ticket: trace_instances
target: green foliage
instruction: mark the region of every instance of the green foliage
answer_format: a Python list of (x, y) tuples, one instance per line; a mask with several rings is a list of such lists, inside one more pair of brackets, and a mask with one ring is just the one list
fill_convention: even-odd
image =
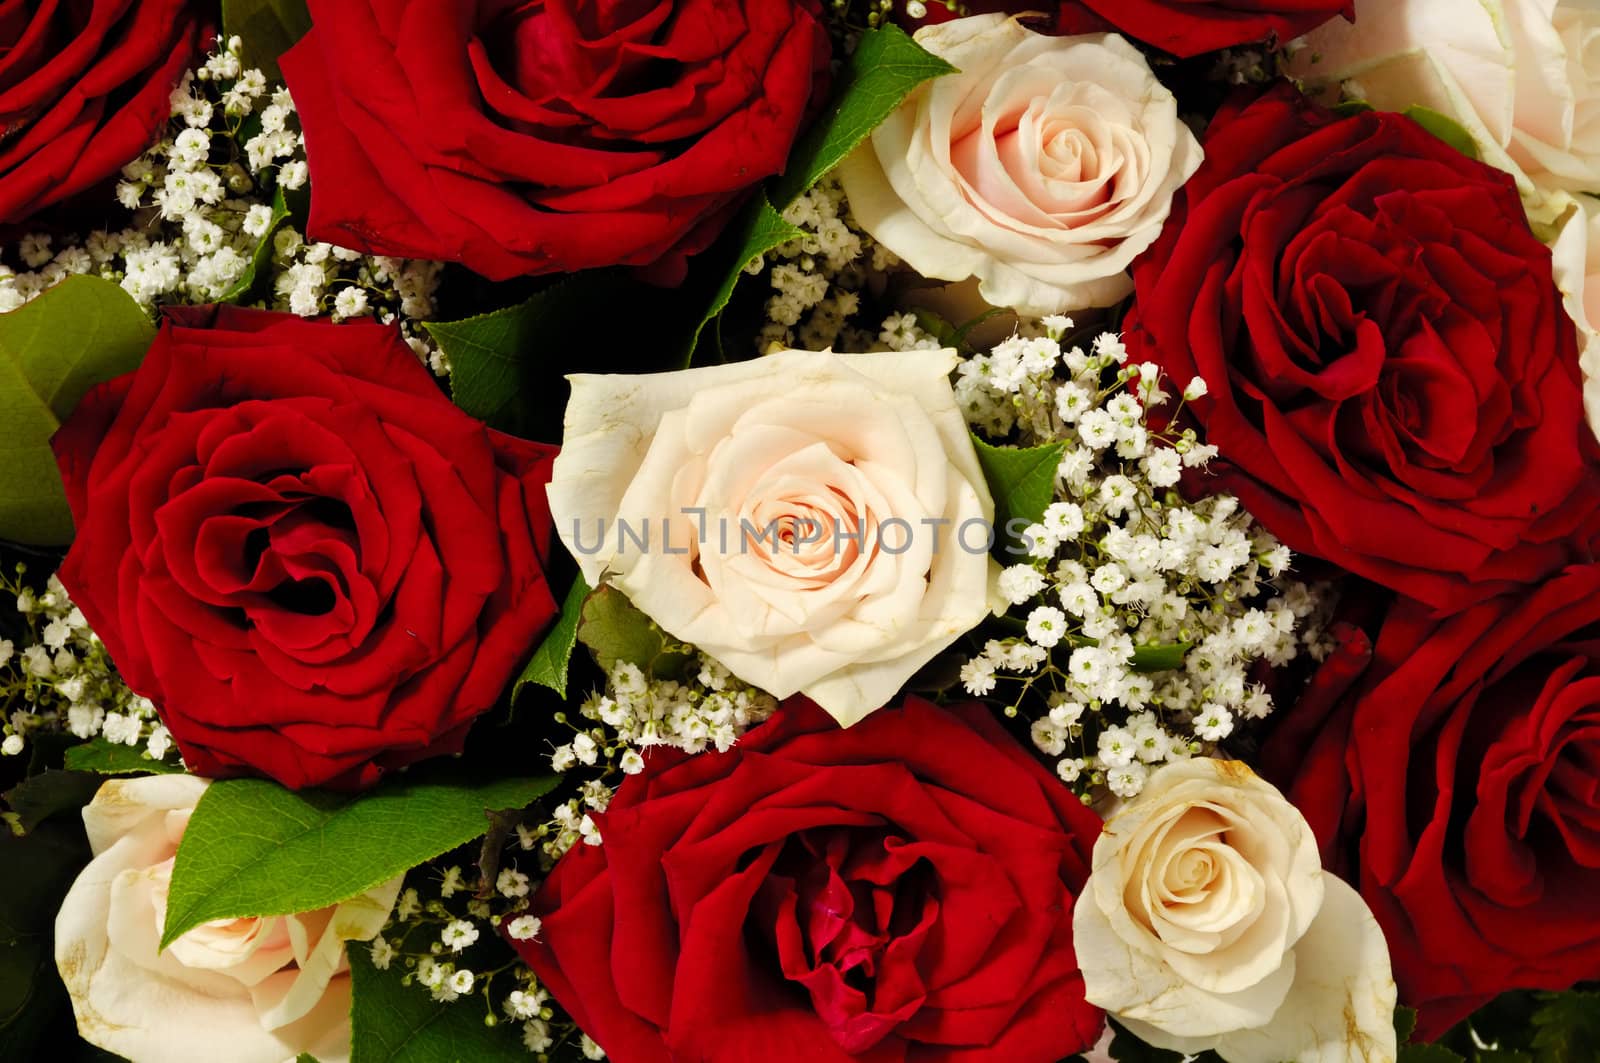
[(1404, 114), (1437, 138), (1467, 157), (1476, 160), (1481, 159), (1481, 152), (1476, 142), (1469, 132), (1457, 122), (1448, 116), (1420, 105), (1414, 105), (1405, 109)]
[(260, 68), (270, 81), (282, 81), (277, 60), (311, 28), (311, 20), (305, 0), (221, 0), (223, 37), (241, 36), (243, 47), (241, 61), (245, 69)]
[(705, 258), (716, 264), (712, 274), (719, 279), (702, 318), (695, 326), (688, 347), (692, 360), (707, 326), (712, 326), (712, 336), (716, 336), (715, 322), (726, 307), (747, 266), (755, 259), (802, 235), (802, 231), (782, 218), (765, 193), (758, 190)]
[(264, 298), (267, 293), (262, 290), (269, 275), (275, 235), (291, 213), (282, 188), (278, 187), (274, 192), (270, 222), (251, 255), (247, 268), (222, 296), (220, 302), (249, 304)]
[(65, 766), (72, 771), (109, 775), (156, 774), (182, 773), (183, 769), (180, 764), (165, 760), (158, 760), (147, 755), (142, 747), (132, 747), (97, 737), (87, 742), (70, 747), (64, 753)]
[(547, 777), (481, 780), (452, 771), (411, 771), (363, 794), (289, 790), (267, 780), (241, 779), (216, 782), (206, 791), (191, 818), (175, 859), (162, 948), (190, 929), (210, 920), (310, 911), (348, 899), (483, 834), (489, 826), (486, 812), (523, 807), (550, 790), (557, 780)]
[(610, 586), (602, 586), (589, 595), (583, 604), (576, 638), (590, 649), (600, 667), (608, 671), (618, 661), (627, 661), (637, 666), (648, 676), (664, 679), (681, 677), (694, 658), (627, 599), (623, 593)]
[(403, 973), (400, 969), (378, 970), (372, 964), (369, 951), (356, 946), (348, 951), (353, 981), (351, 1013), (352, 1037), (351, 1063), (493, 1063), (502, 1059), (508, 1063), (525, 1063), (530, 1058), (523, 1049), (515, 1024), (484, 1025), (485, 1009), (476, 997), (449, 1004), (436, 1002), (419, 986), (402, 984)]
[(3, 795), (9, 811), (4, 816), (15, 834), (28, 834), (48, 818), (62, 812), (80, 810), (93, 796), (102, 781), (98, 776), (71, 771), (48, 769), (24, 780)]
[(1170, 670), (1181, 667), (1192, 642), (1166, 644), (1148, 644), (1135, 647), (1132, 664), (1132, 671), (1143, 673), (1149, 673)]
[(614, 271), (575, 274), (513, 306), (457, 321), (429, 322), (425, 326), (450, 362), (452, 395), (458, 407), (498, 429), (527, 438), (559, 440), (564, 395), (551, 386), (552, 368), (576, 356), (590, 368), (598, 368), (589, 354), (597, 336), (595, 324), (615, 314), (617, 307), (634, 301), (625, 278)]
[(836, 166), (923, 82), (958, 71), (951, 64), (925, 50), (903, 31), (892, 24), (864, 33), (856, 50), (846, 59), (834, 88), (832, 103), (795, 146), (784, 174), (776, 181), (772, 202), (786, 206)]
[(1530, 1019), (1534, 1030), (1530, 1045), (1537, 1063), (1575, 1063), (1600, 1058), (1600, 993), (1589, 991), (1539, 994), (1539, 1005)]
[[(997, 547), (1021, 551), (1020, 536), (1013, 536), (1008, 529), (1012, 520), (1030, 524), (1038, 522), (1054, 498), (1056, 472), (1066, 445), (1058, 442), (1030, 448), (995, 447), (974, 435), (973, 440), (979, 462), (994, 500)], [(1025, 555), (1019, 552), (1007, 555), (1013, 560)]]
[(71, 276), (30, 303), (0, 316), (0, 425), (6, 426), (0, 433), (0, 537), (37, 545), (63, 545), (71, 540), (73, 526), (57, 466), (48, 441), (92, 386), (137, 368), (154, 336), (154, 326), (139, 305), (116, 284), (93, 276)]
[(0, 898), (0, 1059), (13, 1060), (60, 1058), (56, 1053), (67, 1046), (55, 1042), (51, 1027), (67, 1005), (53, 959), (53, 924), (64, 895), (90, 855), (81, 823), (62, 817), (46, 822), (22, 838), (0, 830)]
[(566, 696), (569, 663), (577, 638), (577, 630), (584, 602), (591, 591), (581, 574), (576, 577), (563, 602), (558, 619), (523, 670), (513, 687), (513, 702), (527, 684), (533, 683), (546, 687), (562, 697)]
[(780, 212), (834, 168), (920, 85), (933, 77), (955, 72), (955, 68), (922, 48), (898, 27), (890, 25), (864, 32), (856, 51), (846, 59), (835, 85), (830, 105), (792, 149), (785, 171), (773, 181), (767, 193), (758, 192), (716, 246), (705, 256), (716, 282), (689, 343), (689, 356), (694, 358), (704, 330), (721, 316), (748, 263), (802, 233), (783, 219)]

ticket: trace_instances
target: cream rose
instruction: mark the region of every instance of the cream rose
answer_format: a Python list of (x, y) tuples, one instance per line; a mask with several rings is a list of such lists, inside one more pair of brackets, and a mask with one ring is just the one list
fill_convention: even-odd
[(1107, 1010), (1137, 1035), (1155, 1046), (1196, 1054), (1211, 1048), (1230, 1063), (1389, 1063), (1397, 1057), (1393, 1017), (1396, 995), (1384, 936), (1358, 893), (1320, 867), (1315, 840), (1303, 817), (1278, 791), (1237, 762), (1200, 758), (1166, 765), (1151, 776), (1141, 795), (1112, 816), (1095, 845), (1090, 880), (1074, 907), (1074, 939), (1089, 1001)]
[(158, 951), (174, 857), (188, 819), (209, 781), (185, 775), (160, 775), (105, 782), (83, 813), (93, 858), (68, 892), (56, 921), (55, 956), (85, 1040), (137, 1063), (283, 1063), (308, 1052), (324, 1063), (348, 1060), (350, 983), (343, 942), (370, 939), (383, 927), (401, 885), (399, 878), (332, 908), (301, 915), (223, 921), (200, 926)]
[(987, 549), (993, 505), (948, 378), (957, 361), (954, 351), (856, 355), (787, 351), (744, 363), (651, 375), (573, 375), (563, 443), (548, 490), (555, 526), (593, 586), (605, 577), (669, 633), (713, 655), (737, 676), (781, 698), (804, 692), (847, 727), (886, 702), (913, 673), (988, 613), (992, 566)]
[(1586, 195), (1577, 195), (1567, 214), (1561, 221), (1551, 249), (1556, 282), (1563, 294), (1566, 308), (1579, 329), (1581, 349), (1580, 364), (1584, 379), (1584, 398), (1588, 422), (1594, 432), (1600, 437), (1600, 199)]
[(1038, 317), (1113, 303), (1132, 290), (1127, 268), (1159, 235), (1176, 191), (1201, 164), (1202, 148), (1178, 116), (1175, 97), (1155, 78), (1142, 54), (1116, 34), (1054, 37), (1033, 33), (1014, 19), (996, 14), (958, 19), (917, 31), (917, 42), (958, 69), (921, 87), (850, 156), (837, 172), (855, 217), (863, 228), (925, 277), (956, 281), (976, 276), (986, 302)]
[(1377, 107), (1398, 111), (1418, 104), (1452, 117), (1472, 134), (1487, 161), (1513, 174), (1537, 222), (1551, 222), (1567, 205), (1563, 192), (1600, 191), (1600, 9), (1590, 0), (1357, 0), (1355, 23), (1337, 19), (1310, 33), (1290, 64), (1290, 73), (1328, 97), (1336, 96), (1341, 88)]

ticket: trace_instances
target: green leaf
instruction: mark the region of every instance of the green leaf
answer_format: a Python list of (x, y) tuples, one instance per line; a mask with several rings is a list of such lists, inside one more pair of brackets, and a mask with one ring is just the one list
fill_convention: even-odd
[(719, 240), (707, 257), (718, 263), (714, 275), (722, 278), (711, 296), (707, 310), (693, 331), (688, 348), (690, 361), (693, 357), (705, 328), (716, 320), (726, 307), (747, 266), (755, 259), (804, 234), (800, 229), (783, 219), (764, 193), (758, 191)]
[(1398, 1055), (1399, 1063), (1464, 1063), (1463, 1057), (1447, 1047), (1437, 1044), (1406, 1044), (1401, 1047)]
[(5, 817), (17, 835), (27, 834), (51, 816), (68, 811), (77, 812), (93, 797), (101, 782), (99, 777), (72, 771), (49, 769), (25, 779), (3, 795), (10, 812)]
[(1133, 657), (1133, 671), (1147, 673), (1176, 669), (1182, 666), (1187, 652), (1192, 646), (1191, 642), (1165, 644), (1148, 644), (1135, 647)]
[(526, 684), (533, 683), (547, 687), (565, 698), (570, 658), (576, 642), (578, 625), (584, 601), (591, 591), (581, 574), (576, 579), (565, 598), (557, 621), (531, 658), (516, 681), (512, 696), (514, 702)]
[(59, 1058), (37, 1044), (47, 1033), (46, 1028), (65, 999), (55, 967), (52, 942), (55, 919), (65, 893), (91, 855), (81, 822), (63, 818), (49, 821), (22, 838), (0, 830), (0, 865), (7, 869), (0, 877), (0, 1059), (28, 1059)]
[(0, 442), (0, 537), (36, 545), (62, 546), (71, 540), (73, 527), (59, 472), (48, 441), (91, 386), (136, 369), (154, 337), (154, 326), (139, 305), (116, 284), (96, 277), (73, 275), (28, 304), (0, 316)]
[(996, 447), (973, 435), (973, 441), (979, 462), (994, 500), (997, 539), (1012, 557), (1021, 556), (1020, 536), (1013, 534), (1010, 522), (1017, 521), (1030, 524), (1040, 521), (1046, 509), (1054, 499), (1055, 475), (1066, 445), (1058, 442), (1030, 448)]
[(65, 767), (75, 772), (86, 772), (104, 775), (157, 774), (183, 773), (183, 766), (175, 761), (158, 760), (147, 755), (142, 746), (132, 747), (98, 737), (87, 742), (68, 748), (64, 754)]
[(176, 855), (161, 948), (205, 921), (310, 911), (349, 899), (486, 832), (488, 811), (523, 807), (550, 790), (558, 780), (550, 777), (475, 780), (458, 771), (411, 772), (368, 792), (355, 794), (309, 790), (296, 793), (264, 779), (239, 779), (216, 782), (204, 793), (191, 818)]
[(969, 350), (959, 329), (937, 313), (926, 309), (916, 309), (914, 313), (918, 326), (943, 346), (958, 349), (964, 352)]
[(1592, 1060), (1600, 1046), (1600, 993), (1576, 991), (1540, 994), (1541, 1005), (1530, 1017), (1535, 1030), (1531, 1045), (1535, 1058), (1541, 1063), (1574, 1063), (1579, 1060)]
[(631, 300), (623, 276), (609, 271), (579, 273), (539, 292), (522, 303), (467, 319), (424, 323), (450, 362), (452, 395), (456, 405), (495, 428), (527, 438), (554, 440), (560, 436), (560, 406), (547, 401), (561, 390), (551, 387), (550, 370), (557, 357), (585, 351), (600, 339), (595, 326)]
[(1348, 100), (1333, 106), (1329, 110), (1335, 115), (1342, 118), (1373, 111), (1375, 108), (1365, 100)]
[(1401, 1005), (1394, 1008), (1393, 1021), (1397, 1037), (1397, 1043), (1401, 1045), (1408, 1043), (1415, 1028), (1418, 1014), (1416, 1009)]
[(230, 303), (250, 303), (262, 298), (258, 282), (265, 282), (269, 272), (268, 268), (273, 251), (275, 234), (291, 214), (281, 185), (274, 192), (271, 218), (267, 229), (258, 242), (243, 273), (223, 294), (220, 301)]
[(1480, 149), (1470, 133), (1456, 121), (1448, 116), (1420, 105), (1412, 105), (1402, 112), (1434, 136), (1467, 157), (1476, 160), (1481, 159)]
[(223, 37), (241, 36), (243, 50), (240, 58), (245, 69), (259, 68), (271, 82), (283, 80), (276, 60), (302, 37), (311, 27), (311, 20), (305, 0), (222, 0)]
[(396, 966), (384, 972), (373, 967), (369, 950), (357, 947), (348, 951), (353, 983), (351, 1010), (351, 1063), (525, 1063), (530, 1058), (522, 1047), (517, 1025), (503, 1021), (495, 1027), (485, 1026), (485, 1006), (477, 995), (449, 1004), (436, 1002), (422, 986), (402, 984), (403, 971)]
[(855, 52), (844, 62), (828, 107), (791, 151), (784, 173), (774, 180), (768, 194), (758, 192), (707, 257), (716, 265), (712, 275), (718, 278), (700, 323), (695, 327), (687, 354), (692, 361), (703, 330), (723, 312), (750, 261), (804, 234), (783, 219), (780, 212), (835, 167), (921, 84), (940, 75), (957, 72), (955, 67), (926, 51), (898, 27), (891, 25), (865, 31)]
[(648, 675), (659, 679), (680, 677), (693, 659), (691, 655), (675, 648), (679, 643), (669, 639), (663, 631), (614, 587), (604, 585), (592, 592), (583, 604), (576, 636), (594, 655), (601, 668), (608, 671), (618, 660), (633, 663)]
[(830, 106), (795, 146), (784, 174), (778, 179), (771, 198), (774, 203), (785, 207), (836, 166), (921, 84), (935, 77), (958, 72), (954, 66), (925, 50), (896, 25), (865, 31), (855, 51), (846, 60), (838, 78)]

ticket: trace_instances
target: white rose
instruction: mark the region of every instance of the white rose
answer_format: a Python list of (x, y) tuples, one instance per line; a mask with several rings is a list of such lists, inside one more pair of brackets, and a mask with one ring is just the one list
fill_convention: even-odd
[(548, 490), (555, 525), (592, 586), (607, 578), (667, 632), (711, 654), (737, 676), (781, 698), (803, 691), (847, 727), (889, 700), (909, 676), (988, 614), (992, 563), (986, 550), (994, 508), (948, 378), (958, 358), (949, 350), (859, 355), (789, 351), (742, 363), (651, 375), (573, 375), (563, 443)]
[(1395, 1060), (1397, 1048), (1393, 1020), (1396, 995), (1384, 936), (1358, 893), (1320, 866), (1315, 840), (1300, 812), (1241, 763), (1198, 758), (1166, 765), (1149, 778), (1141, 795), (1112, 816), (1094, 847), (1091, 879), (1074, 907), (1074, 938), (1088, 998), (1150, 1044), (1194, 1055), (1211, 1048), (1230, 1063), (1340, 1063)]
[(1513, 174), (1537, 221), (1548, 222), (1566, 206), (1562, 191), (1600, 191), (1600, 8), (1590, 0), (1357, 0), (1355, 23), (1335, 19), (1307, 35), (1306, 46), (1295, 53), (1288, 72), (1331, 96), (1347, 81), (1350, 94), (1386, 110), (1421, 105), (1453, 118), (1474, 136), (1486, 161)]
[(1132, 290), (1127, 266), (1159, 236), (1175, 192), (1201, 164), (1202, 148), (1178, 116), (1175, 98), (1155, 77), (1142, 54), (1116, 34), (1055, 37), (1033, 33), (1013, 18), (997, 14), (958, 19), (917, 31), (917, 42), (958, 69), (919, 88), (849, 156), (838, 172), (854, 216), (863, 228), (925, 277), (956, 281), (976, 276), (986, 301), (1033, 317), (1114, 303)]
[(399, 878), (334, 907), (302, 915), (220, 921), (196, 927), (159, 952), (174, 856), (192, 811), (210, 782), (184, 774), (106, 781), (82, 813), (94, 857), (70, 888), (55, 922), (55, 955), (84, 1040), (138, 1063), (282, 1063), (308, 1052), (324, 1063), (348, 1060), (350, 983), (343, 941), (371, 939), (383, 926), (402, 882)]
[(1600, 437), (1600, 199), (1578, 194), (1559, 226), (1552, 248), (1554, 276), (1564, 298), (1566, 309), (1579, 328), (1581, 354), (1579, 363), (1584, 377), (1584, 399), (1588, 422), (1595, 433)]

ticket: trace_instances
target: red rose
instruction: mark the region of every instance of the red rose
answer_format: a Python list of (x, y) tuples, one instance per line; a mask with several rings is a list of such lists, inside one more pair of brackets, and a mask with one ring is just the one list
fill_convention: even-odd
[[(1594, 897), (1600, 896), (1600, 565), (1572, 568), (1530, 593), (1480, 604), (1440, 622), (1417, 602), (1402, 603), (1384, 621), (1367, 675), (1353, 696), (1335, 702), (1314, 696), (1291, 710), (1265, 751), (1264, 763), (1310, 820), (1329, 861), (1359, 888), (1386, 933), (1402, 1002), (1420, 1008), (1419, 1033), (1430, 1040), (1503, 991), (1520, 988), (1563, 989), (1600, 976), (1600, 928), (1593, 916)], [(1333, 668), (1348, 675), (1350, 659), (1362, 657), (1362, 637), (1354, 638)]]
[(204, 776), (266, 775), (290, 787), (369, 785), (384, 768), (459, 749), (470, 720), (493, 704), (530, 643), (556, 612), (541, 569), (552, 531), (544, 493), (555, 449), (491, 432), (450, 404), (394, 328), (367, 322), (337, 325), (266, 312), (212, 307), (172, 310), (139, 370), (92, 390), (53, 440), (78, 532), (60, 576), (134, 691), (153, 699), (191, 769)]
[(599, 823), (603, 846), (577, 846), (560, 861), (532, 905), (543, 924), (537, 940), (513, 943), (550, 991), (612, 1058), (635, 1063), (673, 1060), (817, 1063), (1004, 1060), (1008, 1063), (1053, 1063), (1094, 1043), (1104, 1023), (1087, 1002), (1070, 935), (1074, 897), (1085, 881), (1100, 821), (1000, 728), (981, 705), (950, 711), (910, 698), (844, 731), (807, 700), (795, 699), (725, 754), (651, 754), (644, 773), (626, 780)]
[(1224, 107), (1205, 137), (1206, 162), (1180, 193), (1162, 237), (1134, 268), (1137, 301), (1126, 325), (1132, 359), (1156, 361), (1182, 385), (1198, 373), (1211, 391), (1190, 409), (1227, 464), (1213, 482), (1231, 491), (1284, 543), (1446, 611), (1537, 580), (1588, 554), (1573, 528), (1597, 509), (1596, 442), (1584, 422), (1576, 334), (1552, 278), (1550, 252), (1532, 234), (1509, 176), (1457, 153), (1405, 116), (1373, 111), (1339, 119), (1284, 86), (1243, 107)]
[(169, 94), (200, 48), (202, 24), (187, 0), (83, 0), (71, 3), (0, 0), (0, 223), (16, 222), (109, 178), (148, 147), (170, 113)]
[(809, 0), (311, 0), (312, 30), (281, 62), (302, 121), (312, 177), (311, 236), (376, 253), (457, 261), (492, 279), (623, 264), (682, 271), (682, 257), (707, 245), (748, 188), (781, 170), (830, 54), (818, 8)]
[(1131, 38), (1184, 58), (1223, 48), (1273, 39), (1288, 41), (1340, 15), (1354, 20), (1354, 0), (1064, 0), (1059, 21), (1063, 32), (1080, 33), (1112, 28)]

